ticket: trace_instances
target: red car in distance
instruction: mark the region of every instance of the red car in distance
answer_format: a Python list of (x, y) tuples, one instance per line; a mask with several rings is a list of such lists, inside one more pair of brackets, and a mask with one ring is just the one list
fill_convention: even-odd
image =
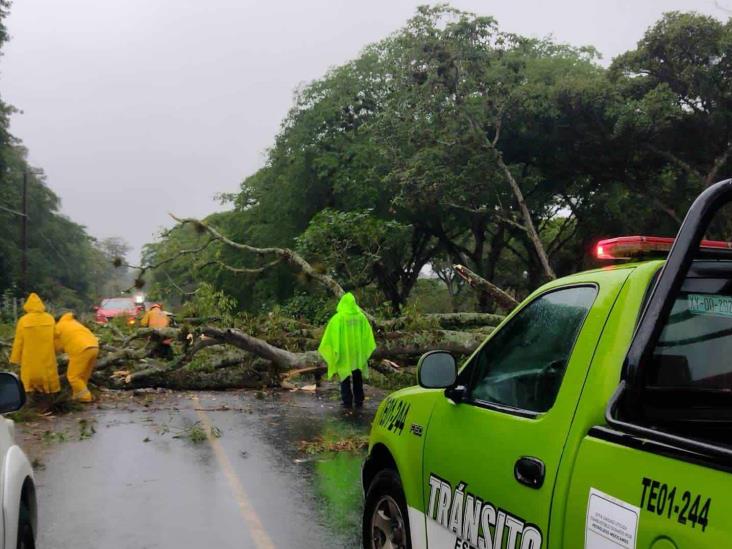
[(135, 324), (136, 319), (140, 312), (144, 310), (144, 305), (137, 302), (135, 298), (131, 297), (104, 298), (99, 306), (95, 307), (96, 317), (96, 323), (105, 324), (114, 318), (123, 317), (127, 319), (127, 323), (131, 325)]

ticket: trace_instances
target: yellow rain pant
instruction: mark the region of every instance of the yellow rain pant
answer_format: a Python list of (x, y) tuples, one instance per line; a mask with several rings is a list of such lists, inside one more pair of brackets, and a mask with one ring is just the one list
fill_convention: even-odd
[(83, 402), (92, 402), (93, 398), (87, 386), (88, 381), (96, 364), (99, 351), (98, 347), (89, 347), (79, 352), (69, 356), (69, 363), (67, 373), (67, 377), (72, 389), (72, 399)]

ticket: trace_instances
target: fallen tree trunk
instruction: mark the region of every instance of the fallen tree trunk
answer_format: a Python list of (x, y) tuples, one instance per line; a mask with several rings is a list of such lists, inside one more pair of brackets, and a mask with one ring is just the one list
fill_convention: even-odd
[[(460, 328), (494, 327), (501, 323), (505, 317), (502, 315), (487, 313), (474, 313), (467, 312), (463, 313), (443, 313), (427, 314), (418, 318), (428, 323), (434, 323), (434, 325), (442, 329), (448, 330)], [(396, 319), (384, 321), (380, 323), (379, 327), (383, 329), (397, 330), (401, 330), (410, 325), (415, 320), (408, 317), (401, 317)]]
[(385, 359), (393, 359), (416, 358), (429, 351), (437, 349), (445, 350), (457, 355), (464, 355), (472, 353), (485, 339), (485, 334), (444, 330), (434, 330), (436, 331), (412, 332), (394, 332), (387, 334), (384, 338), (377, 341), (378, 345), (371, 358), (376, 360)]
[(162, 369), (156, 372), (150, 371), (147, 376), (134, 377), (128, 380), (124, 378), (106, 379), (100, 383), (114, 388), (127, 390), (148, 387), (156, 387), (179, 390), (223, 390), (237, 388), (259, 389), (276, 385), (278, 379), (273, 379), (269, 372), (260, 370), (245, 361), (235, 364), (230, 364), (211, 370), (178, 369), (173, 371)]
[[(464, 313), (437, 313), (423, 315), (417, 318), (417, 323), (423, 323), (436, 329), (449, 330), (483, 328), (493, 328), (499, 325), (504, 319), (504, 315), (488, 313), (476, 313), (466, 312)], [(322, 337), (325, 328), (305, 325), (300, 325), (284, 334), (281, 340), (299, 338), (303, 341), (318, 342)], [(415, 318), (407, 317), (400, 317), (395, 319), (380, 321), (373, 327), (382, 332), (397, 331), (403, 331), (415, 322)]]
[[(276, 346), (262, 339), (250, 335), (240, 330), (205, 326), (199, 331), (206, 339), (198, 340), (187, 355), (188, 359), (197, 352), (207, 347), (224, 344), (230, 345), (246, 352), (254, 358), (262, 359), (274, 366), (273, 370), (280, 378), (287, 377), (290, 371), (305, 369), (313, 373), (327, 371), (327, 366), (318, 351), (293, 352)], [(415, 358), (426, 352), (437, 348), (461, 355), (470, 354), (484, 340), (485, 334), (481, 333), (435, 330), (422, 332), (391, 332), (377, 340), (377, 348), (372, 355), (371, 360), (377, 362), (383, 359), (404, 359)], [(180, 358), (168, 363), (154, 363), (149, 367), (126, 374), (125, 381), (128, 385), (137, 386), (146, 381), (152, 381), (181, 368), (187, 360)], [(224, 362), (218, 367), (223, 368), (229, 363)], [(386, 368), (383, 373), (390, 373), (391, 369)]]
[(449, 313), (425, 315), (428, 319), (432, 318), (436, 319), (441, 327), (445, 329), (481, 327), (483, 326), (496, 327), (504, 320), (505, 316), (496, 314), (486, 313)]
[[(442, 330), (424, 332), (392, 332), (377, 340), (377, 348), (372, 355), (373, 360), (415, 357), (437, 348), (459, 354), (470, 354), (486, 337), (482, 334)], [(211, 327), (204, 327), (203, 332), (206, 336), (222, 341), (270, 361), (280, 367), (287, 370), (325, 364), (318, 351), (309, 351), (296, 353), (274, 346), (263, 340), (234, 329), (222, 329)]]
[(265, 359), (280, 367), (287, 369), (306, 366), (308, 363), (302, 362), (301, 356), (306, 353), (295, 353), (272, 345), (266, 341), (255, 337), (235, 329), (223, 329), (210, 326), (206, 326), (200, 330), (205, 336), (221, 342), (226, 343)]

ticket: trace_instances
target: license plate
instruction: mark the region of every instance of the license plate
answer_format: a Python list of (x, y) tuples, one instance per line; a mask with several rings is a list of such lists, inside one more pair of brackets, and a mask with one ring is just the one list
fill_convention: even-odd
[(688, 294), (687, 298), (688, 302), (688, 308), (691, 313), (699, 315), (707, 315), (732, 317), (732, 296), (727, 296), (704, 294)]

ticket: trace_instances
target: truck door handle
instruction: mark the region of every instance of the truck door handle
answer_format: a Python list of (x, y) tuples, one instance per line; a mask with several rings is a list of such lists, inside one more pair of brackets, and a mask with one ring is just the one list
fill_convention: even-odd
[(517, 460), (514, 467), (514, 475), (516, 480), (520, 483), (535, 489), (539, 489), (543, 485), (545, 474), (545, 463), (539, 459), (534, 457), (524, 456)]

